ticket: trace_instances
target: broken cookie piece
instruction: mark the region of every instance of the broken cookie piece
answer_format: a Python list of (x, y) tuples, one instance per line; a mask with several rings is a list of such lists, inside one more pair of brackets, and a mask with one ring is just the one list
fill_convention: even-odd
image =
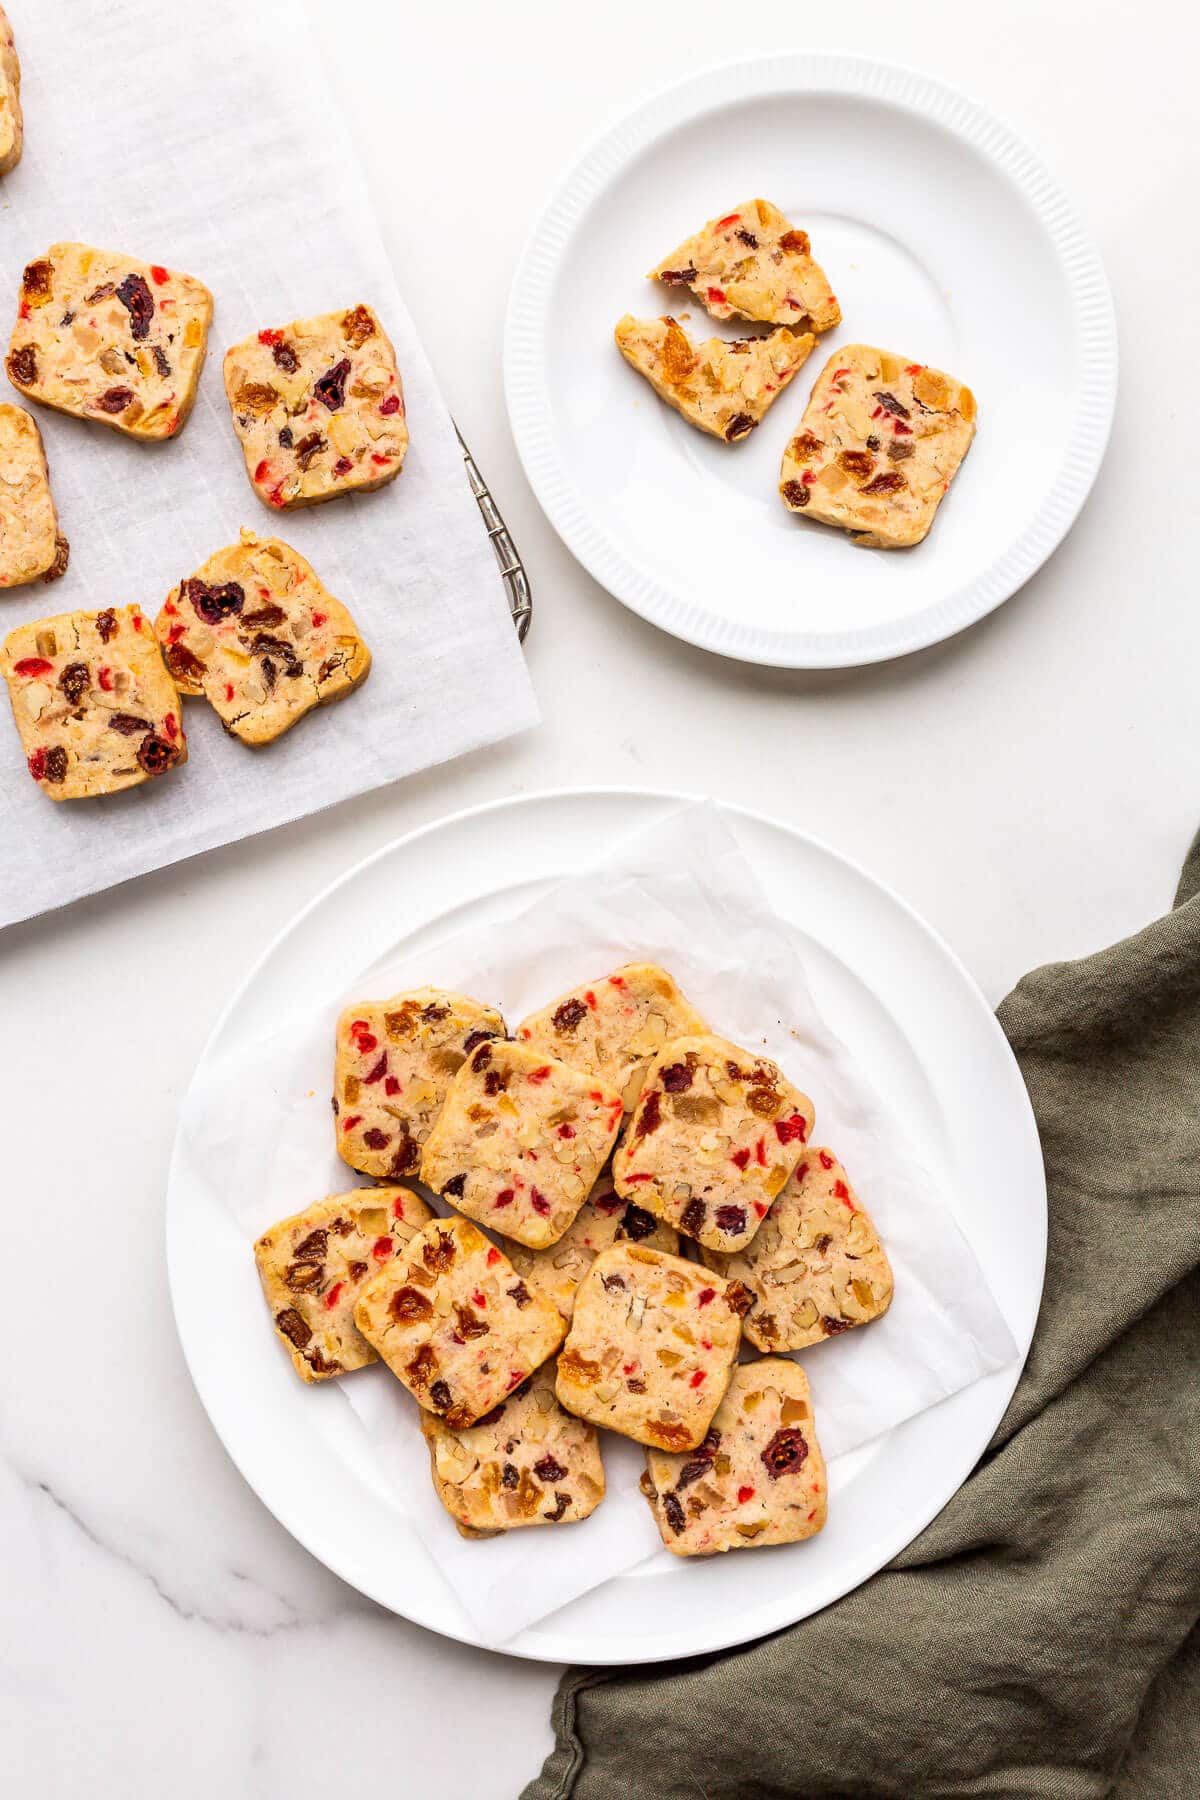
[(23, 144), (23, 122), (20, 98), (20, 85), (21, 73), (12, 30), (4, 8), (0, 5), (0, 177), (15, 167), (21, 156)]
[(354, 1326), (353, 1307), (364, 1286), (435, 1216), (421, 1198), (403, 1186), (377, 1186), (329, 1196), (298, 1214), (281, 1221), (260, 1236), (254, 1247), (260, 1281), (278, 1337), (283, 1342), (300, 1377), (310, 1383), (328, 1379), (377, 1361), (377, 1353)]
[(824, 1463), (815, 1433), (808, 1380), (796, 1362), (772, 1357), (741, 1365), (735, 1371), (703, 1444), (689, 1454), (668, 1454), (656, 1449), (647, 1450), (647, 1471), (640, 1484), (651, 1505), (664, 1545), (679, 1557), (801, 1541), (820, 1531), (827, 1517), (827, 1483)]
[(20, 586), (43, 576), (50, 581), (65, 572), (69, 551), (66, 538), (60, 535), (41, 435), (30, 413), (17, 406), (0, 402), (0, 588)]
[(521, 1022), (514, 1036), (603, 1081), (622, 1092), (626, 1112), (632, 1109), (653, 1056), (669, 1038), (707, 1031), (707, 1026), (666, 970), (653, 963), (623, 964), (610, 974), (574, 988)]
[(727, 1278), (741, 1280), (755, 1298), (743, 1322), (747, 1337), (763, 1351), (793, 1351), (879, 1318), (891, 1304), (893, 1288), (892, 1270), (875, 1228), (837, 1158), (826, 1147), (807, 1150), (754, 1240), (733, 1256), (703, 1250), (704, 1262)]
[(736, 443), (748, 436), (805, 361), (816, 342), (812, 335), (780, 330), (763, 337), (727, 342), (716, 337), (696, 345), (677, 321), (668, 317), (640, 321), (626, 314), (615, 328), (616, 342), (626, 360), (648, 380), (660, 397), (692, 424), (726, 442)]
[(358, 1329), (425, 1410), (438, 1414), (454, 1429), (470, 1425), (512, 1393), (559, 1347), (566, 1324), (551, 1303), (526, 1289), (506, 1257), (468, 1220), (436, 1219), (361, 1292), (353, 1314)]
[(569, 1335), (558, 1360), (557, 1395), (564, 1406), (581, 1417), (647, 1444), (678, 1450), (692, 1448), (702, 1441), (728, 1382), (741, 1338), (740, 1312), (749, 1299), (743, 1289), (688, 1262), (637, 1243), (617, 1244), (598, 1255), (578, 1288)]
[(31, 776), (51, 799), (68, 800), (113, 793), (154, 778), (187, 760), (178, 691), (163, 662), (151, 626), (136, 606), (92, 612), (75, 612), (35, 621), (11, 631), (0, 651), (0, 670), (8, 684), (13, 711)]
[(427, 987), (402, 991), (383, 1001), (358, 1001), (343, 1009), (337, 1021), (333, 1105), (337, 1152), (342, 1159), (361, 1173), (378, 1177), (417, 1174), (423, 1148), (455, 1076), (469, 1053), (481, 1044), (504, 1036), (506, 1027), (500, 1011), (461, 994)]
[(570, 1523), (588, 1516), (605, 1496), (605, 1478), (596, 1430), (561, 1407), (554, 1393), (555, 1369), (550, 1360), (475, 1425), (453, 1430), (442, 1418), (422, 1410), (421, 1428), (430, 1450), (432, 1479), (440, 1500), (464, 1537), (482, 1537), (521, 1527)]
[(864, 345), (840, 348), (819, 375), (798, 432), (784, 451), (779, 491), (786, 507), (812, 519), (856, 533), (855, 543), (865, 547), (904, 548), (917, 544), (927, 535), (939, 506), (975, 435), (976, 403), (971, 390), (940, 371)]
[(194, 402), (212, 315), (212, 296), (203, 284), (184, 273), (78, 243), (58, 243), (24, 269), (18, 313), (6, 366), (10, 381), (32, 400), (146, 440), (163, 440), (177, 434)]
[(697, 1035), (675, 1039), (659, 1052), (646, 1075), (639, 1103), (612, 1165), (616, 1191), (711, 1249), (735, 1250), (751, 1241), (801, 1156), (815, 1117), (811, 1101), (768, 1059), (715, 1036)]
[(217, 552), (170, 593), (154, 623), (165, 657), (182, 693), (206, 698), (230, 732), (251, 746), (272, 742), (312, 709), (343, 698), (368, 677), (371, 655), (346, 607), (328, 593), (307, 561), (286, 543), (243, 531), (240, 542)]
[(649, 277), (673, 286), (687, 286), (711, 315), (722, 320), (736, 315), (750, 320), (793, 326), (798, 331), (823, 333), (839, 323), (842, 313), (823, 270), (813, 257), (808, 233), (797, 228), (773, 205), (759, 197), (708, 223), (702, 230), (685, 240), (649, 273)]
[(571, 1224), (555, 1244), (534, 1251), (503, 1237), (499, 1241), (527, 1286), (549, 1299), (568, 1322), (573, 1315), (576, 1291), (597, 1255), (617, 1242), (638, 1242), (675, 1255), (679, 1249), (679, 1234), (632, 1202), (625, 1201), (615, 1192), (610, 1172), (602, 1176)]
[(317, 504), (347, 492), (375, 490), (398, 476), (409, 444), (402, 388), (393, 347), (372, 308), (360, 304), (348, 310), (297, 320), (284, 327), (262, 330), (228, 350), (224, 359), (224, 383), (236, 433), (240, 439), (251, 484), (263, 503), (282, 509)]
[(476, 1047), (455, 1077), (422, 1153), (420, 1178), (463, 1213), (529, 1247), (538, 1249), (558, 1241), (576, 1216), (610, 1155), (625, 1110), (619, 1092), (524, 1043), (497, 1041)]

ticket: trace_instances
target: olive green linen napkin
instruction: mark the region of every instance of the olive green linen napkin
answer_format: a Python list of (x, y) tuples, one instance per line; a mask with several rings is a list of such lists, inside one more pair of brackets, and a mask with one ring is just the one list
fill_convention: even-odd
[(1084, 961), (1038, 969), (1020, 983), (998, 1012), (1031, 1093), (1044, 1147), (1049, 1193), (1049, 1256), (1043, 1304), (1028, 1364), (987, 1455), (948, 1506), (890, 1567), (836, 1605), (780, 1634), (720, 1657), (606, 1674), (575, 1670), (564, 1678), (555, 1703), (556, 1748), (522, 1800), (775, 1800), (775, 1796), (1020, 1796), (1184, 1800), (1200, 1792), (1200, 846), (1196, 840), (1171, 913), (1132, 938)]

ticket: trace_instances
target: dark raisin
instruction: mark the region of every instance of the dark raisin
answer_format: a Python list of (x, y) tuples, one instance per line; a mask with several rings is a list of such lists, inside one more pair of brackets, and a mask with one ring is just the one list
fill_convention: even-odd
[(704, 1225), (705, 1209), (704, 1203), (697, 1198), (691, 1198), (683, 1209), (680, 1222), (685, 1233), (695, 1236)]
[(74, 311), (68, 310), (62, 316), (60, 320), (60, 326), (65, 328), (71, 325), (77, 316)]
[(438, 1022), (449, 1016), (450, 1007), (437, 1003), (429, 1003), (421, 1009), (421, 1018), (431, 1022)]
[(640, 1241), (652, 1235), (656, 1227), (656, 1220), (650, 1213), (633, 1203), (629, 1203), (626, 1207), (617, 1236), (623, 1236), (634, 1241)]
[(291, 1307), (278, 1313), (275, 1318), (276, 1328), (298, 1348), (303, 1348), (310, 1341), (312, 1334), (310, 1327), (298, 1312)]
[(289, 1265), (286, 1274), (287, 1285), (295, 1291), (308, 1291), (318, 1286), (324, 1275), (324, 1265), (319, 1261), (296, 1261)]
[(501, 1474), (501, 1485), (507, 1489), (517, 1489), (519, 1482), (519, 1472), (512, 1463), (507, 1462), (502, 1465)]
[(100, 411), (112, 415), (119, 414), (131, 404), (134, 398), (133, 390), (126, 386), (116, 386), (106, 390), (94, 403)]
[(523, 1308), (530, 1303), (531, 1297), (524, 1281), (519, 1281), (512, 1289), (506, 1290), (508, 1297), (513, 1299), (518, 1308)]
[(129, 273), (116, 289), (116, 296), (130, 313), (130, 328), (132, 337), (136, 340), (146, 339), (155, 309), (154, 300), (147, 282), (139, 273)]
[(114, 283), (108, 282), (98, 286), (85, 296), (85, 305), (93, 305), (113, 295), (116, 291)]
[(555, 1506), (553, 1510), (547, 1512), (543, 1515), (549, 1522), (558, 1522), (563, 1516), (570, 1502), (570, 1493), (563, 1491), (555, 1491)]
[(497, 1034), (493, 1031), (478, 1029), (468, 1035), (462, 1046), (464, 1054), (468, 1055), (481, 1044), (495, 1038)]
[(683, 1531), (685, 1522), (682, 1506), (676, 1496), (672, 1493), (667, 1493), (663, 1501), (664, 1511), (668, 1522), (673, 1532), (677, 1535)]
[(432, 1303), (413, 1286), (403, 1286), (392, 1295), (388, 1305), (389, 1315), (394, 1319), (405, 1322), (413, 1322), (428, 1319), (432, 1314)]
[(663, 1089), (669, 1093), (677, 1093), (685, 1091), (692, 1086), (694, 1070), (685, 1063), (674, 1063), (662, 1071), (661, 1078)]
[(40, 299), (50, 294), (53, 266), (48, 259), (40, 259), (26, 266), (22, 278), (22, 296), (31, 299)]
[(488, 1334), (491, 1328), (464, 1303), (456, 1303), (455, 1311), (457, 1330), (464, 1340), (476, 1339)]
[(320, 452), (327, 448), (327, 441), (319, 431), (311, 431), (295, 446), (298, 465), (301, 469), (306, 471), (313, 460)]
[(11, 381), (20, 386), (30, 386), (37, 378), (37, 364), (35, 348), (32, 344), (25, 344), (11, 351), (7, 359), (6, 367)]
[(364, 1142), (366, 1146), (374, 1150), (383, 1150), (390, 1141), (390, 1136), (377, 1127), (372, 1127), (364, 1135)]
[(877, 475), (859, 491), (865, 495), (881, 494), (894, 492), (904, 488), (906, 484), (903, 476), (897, 470), (888, 470)]
[(55, 555), (54, 560), (43, 576), (43, 581), (47, 583), (57, 580), (64, 574), (68, 565), (70, 550), (69, 542), (63, 534), (57, 532), (55, 542)]
[(685, 285), (696, 279), (697, 271), (693, 266), (689, 265), (679, 270), (661, 270), (658, 279), (669, 285)]
[(341, 322), (343, 333), (352, 349), (356, 349), (369, 338), (375, 334), (376, 328), (372, 314), (366, 306), (360, 304), (345, 314)]
[(166, 647), (165, 658), (169, 669), (176, 680), (183, 684), (202, 685), (206, 665), (185, 645), (178, 643)]
[(44, 777), (47, 781), (57, 784), (65, 779), (68, 768), (67, 751), (61, 746), (54, 746), (47, 750), (44, 763)]
[(761, 1454), (761, 1460), (773, 1480), (801, 1468), (808, 1456), (808, 1444), (802, 1433), (793, 1427), (778, 1430)]
[(328, 1231), (324, 1228), (315, 1228), (294, 1249), (294, 1255), (298, 1258), (324, 1258), (327, 1249)]
[(178, 758), (179, 752), (177, 747), (166, 739), (153, 733), (148, 733), (138, 747), (136, 755), (138, 764), (143, 770), (152, 775), (160, 774), (174, 764)]
[(465, 1188), (466, 1176), (465, 1172), (454, 1177), (443, 1186), (441, 1192), (444, 1197), (461, 1198)]
[(107, 643), (117, 630), (117, 625), (114, 611), (109, 608), (97, 613), (95, 623), (97, 632), (102, 642)]
[(291, 448), (294, 442), (293, 433), (290, 426), (285, 426), (278, 432), (278, 441), (281, 446), (287, 448)]
[(754, 1293), (741, 1281), (735, 1280), (727, 1286), (724, 1297), (729, 1309), (739, 1316), (744, 1316), (754, 1304)]
[(426, 1241), (423, 1247), (422, 1254), (423, 1261), (427, 1269), (435, 1273), (443, 1273), (448, 1271), (454, 1263), (457, 1253), (453, 1236), (450, 1232), (439, 1230), (432, 1239)]
[(629, 1391), (640, 1394), (646, 1392), (646, 1384), (644, 1380), (636, 1377), (629, 1377), (626, 1384)]
[(790, 480), (783, 484), (781, 491), (784, 498), (788, 505), (797, 508), (805, 508), (810, 502), (810, 488), (799, 481)]
[(146, 733), (149, 728), (149, 720), (126, 712), (117, 712), (110, 715), (108, 722), (110, 728), (125, 736), (132, 736)]
[(90, 683), (88, 667), (85, 662), (75, 662), (65, 666), (60, 674), (58, 685), (72, 706), (76, 706), (87, 691)]
[(730, 1234), (739, 1234), (745, 1231), (747, 1219), (745, 1208), (728, 1203), (717, 1208), (715, 1218), (718, 1229)]
[(816, 1239), (815, 1246), (819, 1254), (824, 1254), (830, 1247), (833, 1238), (828, 1234), (822, 1234)]
[(447, 1383), (440, 1379), (430, 1385), (429, 1398), (436, 1410), (445, 1411), (451, 1406), (451, 1394)]
[(272, 346), (272, 353), (275, 364), (286, 373), (294, 373), (299, 366), (299, 359), (293, 347), (284, 340)]
[(296, 677), (302, 675), (304, 671), (303, 663), (297, 656), (294, 646), (279, 637), (262, 633), (256, 633), (250, 646), (252, 653), (266, 657), (275, 656), (282, 662), (284, 674), (289, 677)]
[(602, 1283), (606, 1291), (612, 1292), (625, 1290), (626, 1284), (624, 1277), (618, 1273), (602, 1275)]
[(559, 1481), (565, 1478), (568, 1472), (566, 1468), (557, 1461), (552, 1454), (547, 1453), (534, 1466), (534, 1473), (542, 1482), (548, 1484)]
[(341, 1371), (342, 1365), (334, 1360), (327, 1360), (322, 1350), (318, 1347), (307, 1354), (305, 1359), (314, 1372), (323, 1375), (332, 1375)]
[(852, 1322), (843, 1318), (834, 1318), (830, 1316), (823, 1316), (820, 1322), (823, 1333), (827, 1336), (839, 1335), (850, 1329)]
[(261, 667), (261, 671), (266, 688), (269, 693), (273, 692), (276, 685), (277, 677), (276, 667), (269, 657), (264, 657)]
[(886, 391), (875, 391), (874, 397), (887, 413), (898, 418), (907, 419), (911, 416), (910, 410), (901, 403), (894, 395)]
[(638, 1116), (634, 1134), (638, 1138), (651, 1134), (662, 1124), (661, 1095), (658, 1090), (652, 1090), (642, 1103)]
[(286, 615), (282, 607), (272, 603), (262, 606), (252, 611), (243, 614), (243, 624), (247, 626), (275, 627), (284, 622)]
[(484, 1084), (484, 1090), (487, 1095), (493, 1097), (504, 1091), (508, 1085), (508, 1077), (506, 1073), (496, 1070), (491, 1070), (486, 1073)]
[(245, 601), (244, 588), (236, 581), (213, 586), (193, 576), (182, 583), (182, 593), (202, 620), (211, 625), (219, 625), (224, 619), (241, 614)]
[(736, 238), (749, 248), (754, 249), (758, 249), (758, 242), (757, 238), (743, 227), (740, 227), (735, 233)]
[(313, 391), (314, 398), (318, 400), (331, 411), (338, 410), (345, 402), (345, 383), (351, 367), (349, 358), (344, 358), (335, 364), (314, 384)]
[(478, 1048), (474, 1054), (471, 1065), (472, 1069), (476, 1072), (480, 1072), (486, 1068), (491, 1061), (491, 1048), (485, 1043)]
[(402, 1130), (399, 1143), (389, 1166), (389, 1173), (396, 1175), (410, 1174), (416, 1171), (420, 1160), (420, 1146), (405, 1126)]
[(588, 1009), (585, 1003), (575, 997), (571, 997), (562, 1003), (552, 1015), (552, 1024), (556, 1032), (572, 1032), (586, 1016)]
[(157, 370), (160, 376), (165, 379), (169, 378), (171, 374), (171, 365), (163, 350), (158, 345), (154, 345), (151, 350)]
[(733, 442), (748, 435), (755, 427), (757, 422), (748, 414), (743, 412), (736, 415), (730, 422), (725, 433), (726, 441)]
[(906, 460), (914, 454), (914, 444), (896, 439), (889, 445), (887, 453), (889, 460), (894, 462)]
[(368, 1265), (365, 1261), (355, 1260), (348, 1265), (348, 1272), (350, 1279), (357, 1282), (363, 1279), (368, 1274)]
[(870, 434), (866, 439), (866, 444), (869, 451), (877, 452), (880, 448), (880, 440), (876, 434)]

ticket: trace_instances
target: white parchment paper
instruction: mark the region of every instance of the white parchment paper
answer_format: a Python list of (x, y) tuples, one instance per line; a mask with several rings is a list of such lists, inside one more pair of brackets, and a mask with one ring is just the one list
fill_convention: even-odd
[[(563, 882), (505, 924), (468, 929), (416, 953), (401, 948), (371, 971), (370, 985), (328, 995), (267, 1040), (204, 1067), (185, 1101), (181, 1149), (242, 1225), (248, 1239), (326, 1191), (346, 1190), (354, 1179), (334, 1154), (329, 1107), (334, 1021), (341, 1004), (423, 983), (448, 986), (500, 1004), (510, 1025), (564, 989), (630, 959), (655, 959), (670, 969), (716, 1031), (770, 1055), (814, 1098), (817, 1120), (814, 1142), (836, 1148), (879, 1228), (895, 1270), (896, 1296), (884, 1319), (800, 1353), (812, 1381), (818, 1436), (831, 1461), (1015, 1358), (1017, 1349), (983, 1274), (931, 1175), (917, 1165), (903, 1132), (813, 1005), (795, 932), (775, 915), (715, 806), (686, 805), (666, 821), (607, 848), (597, 866)], [(496, 1644), (656, 1550), (658, 1539), (636, 1485), (642, 1454), (625, 1440), (603, 1434), (608, 1496), (590, 1520), (561, 1530), (519, 1530), (487, 1542), (464, 1542), (434, 1496), (414, 1403), (390, 1373), (378, 1366), (344, 1380), (340, 1390), (366, 1427), (386, 1478), (485, 1641)], [(263, 1310), (263, 1355), (280, 1354)], [(831, 1470), (831, 1507), (837, 1504), (837, 1465)]]
[[(17, 0), (9, 9), (23, 66), (26, 152), (0, 186), (0, 339), (6, 347), (23, 266), (58, 240), (77, 239), (191, 272), (214, 292), (215, 314), (195, 412), (175, 442), (138, 445), (107, 429), (33, 406), (45, 440), (62, 528), (72, 544), (67, 576), (0, 594), (0, 637), (20, 622), (64, 611), (137, 602), (152, 617), (173, 584), (247, 527), (291, 541), (356, 617), (375, 659), (367, 684), (348, 700), (311, 714), (275, 744), (255, 751), (226, 736), (205, 702), (184, 703), (191, 759), (183, 769), (119, 796), (55, 806), (30, 781), (6, 701), (0, 707), (0, 925), (332, 804), (531, 726), (538, 716), (495, 561), (467, 483), (451, 422), (401, 298), (302, 8), (288, 0), (207, 0), (185, 9), (149, 0)], [(412, 441), (400, 478), (379, 492), (285, 514), (266, 508), (251, 491), (220, 383), (223, 350), (253, 330), (364, 301), (374, 306), (395, 342)], [(396, 181), (419, 181), (419, 160), (397, 158)], [(0, 394), (21, 398), (0, 374)]]

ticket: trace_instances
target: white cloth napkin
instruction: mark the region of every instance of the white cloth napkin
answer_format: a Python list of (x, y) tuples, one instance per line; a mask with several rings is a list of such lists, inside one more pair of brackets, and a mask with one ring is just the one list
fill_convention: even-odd
[[(173, 584), (246, 527), (290, 541), (355, 616), (374, 654), (372, 673), (358, 694), (306, 718), (274, 745), (255, 751), (226, 736), (205, 702), (184, 703), (191, 761), (165, 778), (111, 798), (55, 806), (29, 780), (12, 719), (0, 718), (0, 926), (165, 864), (315, 811), (536, 724), (536, 704), (448, 414), (399, 293), (303, 9), (291, 0), (211, 0), (183, 9), (150, 0), (61, 0), (10, 9), (23, 69), (26, 145), (23, 161), (0, 185), (0, 337), (6, 345), (23, 266), (58, 240), (77, 239), (191, 272), (213, 290), (216, 311), (195, 411), (176, 442), (142, 446), (101, 427), (32, 406), (46, 443), (55, 497), (72, 556), (66, 578), (0, 594), (0, 637), (18, 623), (58, 612), (137, 602), (152, 617)], [(397, 349), (412, 441), (400, 478), (376, 494), (275, 514), (252, 494), (221, 386), (222, 352), (251, 331), (364, 301), (374, 305)], [(396, 159), (397, 182), (420, 179), (408, 154)], [(395, 80), (395, 107), (404, 106), (401, 75), (379, 70), (380, 81)]]
[[(813, 1385), (818, 1435), (831, 1461), (1015, 1358), (1016, 1346), (976, 1260), (932, 1177), (916, 1164), (903, 1132), (813, 1005), (796, 933), (774, 914), (728, 827), (712, 803), (684, 806), (666, 821), (600, 851), (600, 861), (499, 925), (471, 928), (415, 953), (400, 946), (345, 992), (327, 996), (270, 1038), (202, 1069), (184, 1105), (181, 1146), (251, 1237), (325, 1191), (345, 1190), (354, 1180), (333, 1152), (329, 1108), (334, 1018), (342, 1003), (430, 982), (500, 1003), (510, 1025), (560, 991), (629, 959), (664, 963), (717, 1031), (775, 1058), (816, 1103), (816, 1143), (830, 1143), (842, 1158), (879, 1228), (895, 1270), (896, 1298), (884, 1319), (801, 1354)], [(340, 1390), (363, 1422), (404, 1509), (485, 1641), (495, 1645), (656, 1550), (658, 1539), (636, 1487), (641, 1453), (607, 1433), (603, 1442), (609, 1494), (590, 1520), (562, 1530), (519, 1530), (488, 1542), (463, 1542), (434, 1497), (414, 1403), (384, 1368), (344, 1380)], [(837, 1462), (831, 1470), (831, 1506), (837, 1507)], [(264, 1311), (263, 1354), (274, 1353)]]

